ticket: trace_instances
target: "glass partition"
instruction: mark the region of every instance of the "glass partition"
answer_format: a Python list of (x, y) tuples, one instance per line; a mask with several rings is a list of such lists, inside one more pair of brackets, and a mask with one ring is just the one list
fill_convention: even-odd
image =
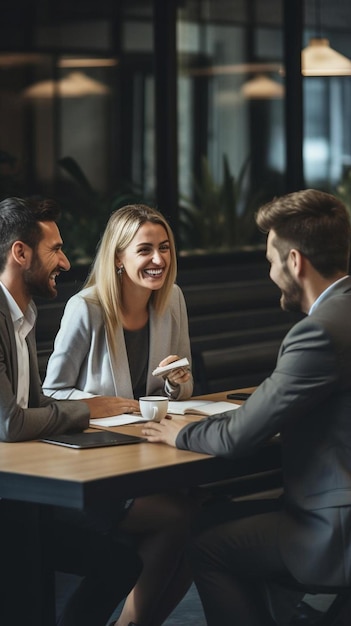
[(284, 190), (285, 157), (284, 116), (284, 78), (282, 32), (282, 3), (278, 0), (266, 3), (264, 12), (262, 2), (245, 2), (219, 3), (215, 0), (203, 2), (185, 2), (179, 13), (177, 28), (177, 44), (179, 64), (178, 89), (179, 198), (183, 248), (200, 251), (227, 251), (237, 247), (253, 246), (259, 239), (253, 216), (260, 203)]
[(340, 195), (350, 206), (351, 176), (351, 122), (349, 113), (351, 104), (351, 4), (346, 2), (333, 2), (325, 0), (318, 2), (309, 0), (305, 5), (305, 18), (304, 45), (307, 46), (312, 38), (327, 40), (325, 55), (332, 52), (345, 58), (337, 57), (337, 64), (323, 75), (305, 75), (303, 82), (304, 116), (304, 132), (303, 149), (305, 182), (306, 186), (329, 190)]
[[(291, 82), (284, 65), (287, 35), (293, 29), (286, 17), (287, 0), (174, 0), (174, 23), (166, 25), (175, 35), (174, 57), (176, 73), (166, 57), (160, 59), (159, 44), (166, 26), (155, 10), (164, 0), (87, 0), (83, 3), (18, 0), (0, 8), (0, 197), (12, 194), (48, 194), (59, 198), (65, 210), (61, 228), (73, 263), (90, 260), (110, 212), (128, 201), (143, 201), (157, 206), (160, 202), (159, 183), (164, 180), (162, 210), (167, 214), (167, 193), (171, 194), (172, 216), (180, 255), (219, 254), (256, 247), (263, 241), (255, 226), (254, 214), (260, 204), (287, 190), (287, 159), (292, 157), (291, 142), (303, 151), (303, 173), (294, 180), (304, 179), (305, 186), (331, 190), (350, 204), (351, 190), (351, 139), (350, 124), (351, 74), (302, 77), (303, 128), (293, 137), (290, 132), (294, 111), (291, 106)], [(312, 37), (328, 38), (330, 46), (351, 60), (351, 3), (347, 0), (304, 0), (304, 23), (297, 24), (306, 47)], [(168, 109), (167, 120), (159, 134), (160, 104)], [(169, 154), (173, 156), (163, 163), (160, 154)], [(300, 81), (300, 70), (297, 62), (294, 71)]]

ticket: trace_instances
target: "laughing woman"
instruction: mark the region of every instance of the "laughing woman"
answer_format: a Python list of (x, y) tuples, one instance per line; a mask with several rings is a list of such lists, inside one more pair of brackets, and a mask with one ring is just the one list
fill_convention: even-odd
[[(187, 312), (182, 292), (174, 283), (177, 270), (175, 245), (171, 229), (164, 217), (157, 211), (144, 205), (128, 205), (114, 212), (109, 220), (84, 289), (70, 299), (67, 303), (43, 385), (45, 394), (53, 397), (74, 399), (89, 398), (97, 404), (91, 410), (94, 417), (137, 411), (139, 407), (138, 398), (144, 395), (167, 395), (171, 400), (188, 399), (192, 394), (193, 380), (190, 368), (180, 368), (169, 371), (166, 378), (152, 376), (152, 371), (159, 365), (165, 365), (184, 356), (191, 362)], [(180, 494), (161, 494), (121, 503), (118, 527), (125, 530), (136, 538), (144, 565), (143, 571), (136, 585), (127, 598), (117, 626), (126, 626), (130, 623), (146, 626), (159, 626), (185, 593), (191, 581), (183, 556), (183, 547), (186, 540), (193, 510), (193, 504)]]

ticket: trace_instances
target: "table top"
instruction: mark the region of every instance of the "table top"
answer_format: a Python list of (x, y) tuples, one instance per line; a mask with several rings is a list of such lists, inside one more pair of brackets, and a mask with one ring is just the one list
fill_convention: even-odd
[[(92, 503), (102, 502), (108, 499), (112, 491), (121, 497), (130, 497), (154, 492), (161, 489), (202, 484), (224, 479), (237, 474), (243, 475), (263, 466), (276, 465), (270, 454), (264, 449), (253, 458), (231, 461), (193, 452), (180, 450), (163, 444), (152, 444), (145, 442), (129, 445), (78, 450), (47, 444), (37, 441), (15, 443), (0, 443), (0, 497), (47, 504), (84, 508)], [(123, 432), (140, 435), (142, 424), (133, 424), (113, 429)], [(224, 400), (228, 392), (200, 397), (209, 400)], [(190, 420), (199, 419), (192, 416), (186, 417)]]

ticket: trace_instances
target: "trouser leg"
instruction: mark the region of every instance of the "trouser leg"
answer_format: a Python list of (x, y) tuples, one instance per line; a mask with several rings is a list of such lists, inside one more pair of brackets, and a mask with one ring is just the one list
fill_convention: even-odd
[[(190, 553), (195, 582), (204, 608), (208, 626), (266, 626), (274, 623), (269, 612), (264, 597), (264, 581), (287, 571), (280, 553), (278, 543), (278, 529), (281, 513), (276, 511), (241, 517), (248, 514), (246, 502), (243, 509), (237, 504), (227, 506), (226, 512), (217, 512), (217, 519), (219, 523), (209, 527), (194, 538)], [(258, 508), (263, 505), (258, 502)], [(254, 507), (252, 503), (249, 508)]]

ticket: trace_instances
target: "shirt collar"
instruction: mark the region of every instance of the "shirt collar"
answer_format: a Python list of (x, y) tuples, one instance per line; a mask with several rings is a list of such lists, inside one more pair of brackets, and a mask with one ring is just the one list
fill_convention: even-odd
[(29, 304), (24, 314), (15, 300), (4, 284), (0, 280), (0, 285), (3, 290), (10, 312), (11, 318), (13, 323), (19, 322), (25, 319), (30, 327), (31, 328), (34, 326), (36, 317), (35, 311), (33, 306), (31, 302)]
[(308, 314), (309, 316), (314, 311), (325, 298), (334, 288), (337, 285), (341, 282), (350, 277), (348, 276), (350, 275), (345, 275), (345, 276), (339, 279), (327, 287), (318, 297), (314, 302), (311, 307)]

